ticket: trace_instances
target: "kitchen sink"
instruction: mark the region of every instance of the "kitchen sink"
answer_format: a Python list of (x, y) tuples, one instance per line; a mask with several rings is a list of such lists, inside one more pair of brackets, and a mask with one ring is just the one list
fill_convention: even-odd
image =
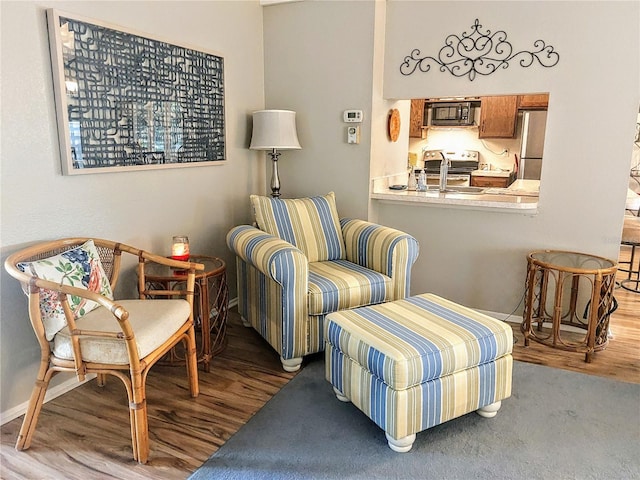
[[(448, 186), (444, 193), (453, 193), (476, 194), (483, 194), (486, 189), (485, 187), (467, 186)], [(434, 185), (435, 186), (428, 186), (428, 191), (439, 191), (439, 187)]]

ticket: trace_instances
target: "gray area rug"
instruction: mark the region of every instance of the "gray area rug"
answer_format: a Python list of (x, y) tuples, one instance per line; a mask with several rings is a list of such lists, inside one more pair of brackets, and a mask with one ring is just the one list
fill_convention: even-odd
[(324, 357), (316, 356), (309, 364), (191, 476), (190, 480), (217, 479), (528, 479), (640, 479), (640, 385), (624, 383), (608, 379), (514, 361), (513, 393), (493, 419), (486, 419), (472, 413), (419, 433), (411, 451), (403, 454), (391, 451), (386, 444), (384, 432), (351, 404), (338, 401), (324, 377)]

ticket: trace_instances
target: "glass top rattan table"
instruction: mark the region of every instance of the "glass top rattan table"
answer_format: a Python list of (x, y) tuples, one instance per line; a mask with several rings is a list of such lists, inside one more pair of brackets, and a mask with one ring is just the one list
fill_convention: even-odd
[(531, 339), (554, 348), (585, 353), (585, 362), (591, 362), (593, 353), (605, 348), (608, 342), (608, 328), (614, 289), (617, 263), (607, 258), (576, 252), (553, 250), (543, 250), (530, 253), (527, 258), (528, 266), (526, 285), (524, 318), (521, 328), (525, 338), (525, 347)]
[[(197, 329), (201, 334), (198, 349), (198, 362), (203, 364), (204, 371), (209, 372), (211, 359), (226, 347), (226, 330), (228, 311), (228, 289), (226, 281), (226, 266), (224, 261), (217, 257), (194, 255), (188, 260), (206, 265), (204, 271), (196, 272), (195, 288), (194, 317)], [(145, 277), (148, 283), (153, 283), (161, 285), (166, 289), (177, 288), (186, 281), (186, 272), (150, 262), (145, 268)], [(174, 349), (169, 354), (169, 360), (172, 364), (178, 361), (184, 361), (182, 354)]]

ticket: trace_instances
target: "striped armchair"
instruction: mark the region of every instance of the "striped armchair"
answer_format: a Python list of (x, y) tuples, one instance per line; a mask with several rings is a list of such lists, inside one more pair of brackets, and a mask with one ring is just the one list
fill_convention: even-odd
[(236, 255), (238, 290), (238, 308), (244, 324), (257, 330), (280, 355), (285, 371), (295, 371), (300, 368), (303, 356), (324, 350), (323, 326), (325, 315), (335, 311), (396, 300), (409, 296), (411, 268), (418, 255), (418, 243), (412, 236), (394, 229), (355, 219), (339, 219), (335, 202), (335, 196), (333, 192), (324, 196), (296, 199), (281, 199), (251, 195), (251, 201), (258, 228), (247, 225), (236, 226), (227, 234), (227, 245)]

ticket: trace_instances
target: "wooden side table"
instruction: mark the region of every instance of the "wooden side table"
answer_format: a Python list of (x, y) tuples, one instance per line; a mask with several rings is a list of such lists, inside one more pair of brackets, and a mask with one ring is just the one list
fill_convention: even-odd
[[(521, 327), (527, 347), (530, 339), (554, 348), (585, 353), (585, 362), (591, 362), (593, 353), (604, 349), (608, 342), (609, 321), (617, 268), (617, 263), (605, 258), (576, 252), (546, 250), (533, 252), (528, 255), (528, 268), (526, 284), (524, 318)], [(580, 334), (581, 330), (586, 330), (584, 337)], [(565, 330), (561, 330), (562, 325), (569, 326)]]
[[(190, 261), (205, 264), (205, 270), (201, 272), (196, 272), (194, 307), (194, 319), (196, 327), (196, 331), (200, 333), (200, 341), (198, 347), (198, 362), (203, 364), (204, 372), (210, 372), (210, 360), (226, 347), (226, 330), (228, 311), (228, 291), (226, 279), (226, 264), (221, 258), (199, 255), (190, 256)], [(184, 288), (183, 284), (186, 280), (186, 272), (149, 262), (145, 267), (145, 277), (149, 288), (157, 288), (161, 287), (166, 290)], [(184, 362), (184, 355), (174, 349), (169, 354), (170, 363)]]

